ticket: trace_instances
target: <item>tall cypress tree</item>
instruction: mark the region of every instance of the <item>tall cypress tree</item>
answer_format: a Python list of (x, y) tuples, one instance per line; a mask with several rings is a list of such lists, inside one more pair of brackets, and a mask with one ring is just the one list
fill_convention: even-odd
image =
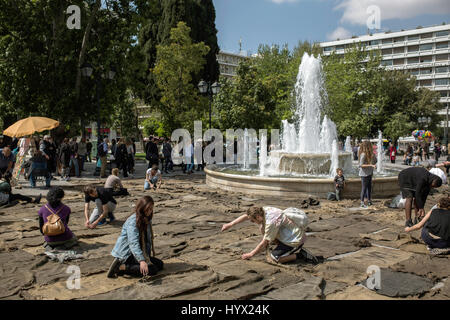
[(139, 79), (143, 85), (140, 90), (139, 94), (147, 103), (154, 104), (158, 102), (160, 97), (154, 78), (150, 71), (154, 66), (156, 61), (156, 46), (159, 44), (168, 44), (171, 29), (176, 27), (179, 21), (184, 21), (191, 29), (190, 35), (194, 42), (203, 42), (211, 48), (206, 57), (206, 63), (202, 71), (193, 76), (193, 82), (197, 83), (202, 79), (213, 82), (218, 80), (219, 76), (219, 65), (216, 57), (219, 52), (219, 48), (217, 42), (217, 30), (215, 24), (215, 9), (212, 0), (159, 0), (149, 2), (143, 1), (142, 5), (138, 6), (145, 20), (139, 34), (139, 46), (145, 62), (145, 70)]

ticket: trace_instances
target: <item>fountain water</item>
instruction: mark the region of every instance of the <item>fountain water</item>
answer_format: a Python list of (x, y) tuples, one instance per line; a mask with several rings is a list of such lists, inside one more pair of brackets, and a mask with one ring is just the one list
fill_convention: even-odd
[(346, 139), (344, 146), (344, 150), (345, 152), (349, 152), (351, 153), (352, 151), (351, 138), (349, 135)]
[(337, 151), (335, 155), (335, 163), (333, 163), (332, 155), (334, 140), (337, 145), (337, 134), (336, 125), (326, 116), (322, 115), (326, 94), (322, 72), (321, 58), (316, 58), (305, 53), (300, 66), (295, 87), (296, 101), (295, 115), (298, 121), (292, 124), (285, 119), (282, 124), (282, 150), (272, 151), (267, 162), (269, 167), (264, 173), (274, 173), (278, 175), (329, 175), (333, 166), (351, 170), (352, 164), (351, 153), (341, 153)]
[(381, 131), (379, 131), (379, 136), (377, 146), (377, 172), (378, 174), (382, 174), (384, 172), (383, 159), (383, 135)]

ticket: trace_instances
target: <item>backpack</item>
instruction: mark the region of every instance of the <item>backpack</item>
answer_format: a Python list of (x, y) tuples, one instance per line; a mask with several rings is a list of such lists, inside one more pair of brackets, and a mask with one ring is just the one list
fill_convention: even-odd
[(47, 221), (44, 225), (43, 228), (43, 232), (45, 236), (55, 236), (63, 234), (65, 231), (65, 227), (58, 213), (62, 210), (63, 206), (56, 212), (55, 212), (46, 205), (45, 206), (51, 213), (52, 214), (47, 217)]
[(283, 211), (283, 214), (293, 222), (299, 227), (302, 228), (307, 228), (305, 227), (309, 224), (308, 217), (305, 212), (297, 208), (290, 207)]

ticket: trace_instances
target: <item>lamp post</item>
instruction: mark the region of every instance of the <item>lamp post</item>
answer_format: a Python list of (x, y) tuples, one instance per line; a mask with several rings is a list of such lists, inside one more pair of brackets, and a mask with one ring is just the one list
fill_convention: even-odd
[(100, 142), (101, 138), (100, 130), (101, 130), (100, 107), (100, 91), (102, 84), (101, 79), (113, 80), (115, 76), (116, 72), (113, 66), (109, 71), (105, 73), (101, 73), (101, 71), (104, 68), (101, 66), (98, 72), (94, 72), (94, 69), (92, 65), (88, 63), (84, 63), (81, 67), (81, 73), (83, 77), (90, 78), (94, 74), (96, 85), (96, 91), (97, 113), (97, 146)]
[(213, 128), (212, 127), (212, 104), (213, 96), (219, 92), (220, 90), (220, 85), (218, 82), (214, 82), (212, 85), (211, 82), (207, 82), (203, 80), (201, 80), (198, 85), (199, 90), (201, 94), (206, 94), (208, 95), (210, 100), (209, 119), (209, 129)]

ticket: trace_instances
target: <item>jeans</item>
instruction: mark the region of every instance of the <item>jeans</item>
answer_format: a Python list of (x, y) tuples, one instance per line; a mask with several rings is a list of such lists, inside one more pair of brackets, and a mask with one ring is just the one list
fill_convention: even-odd
[[(36, 185), (36, 177), (34, 177), (32, 173), (31, 173), (29, 177), (30, 184), (33, 189)], [(51, 177), (50, 173), (45, 179), (46, 179), (46, 187), (50, 187)]]
[(72, 165), (73, 164), (75, 168), (75, 174), (78, 178), (80, 175), (79, 167), (78, 163), (78, 159), (76, 158), (71, 157), (70, 159), (69, 166), (69, 171), (70, 173), (70, 169)]
[[(103, 205), (101, 200), (100, 199), (96, 199), (95, 204), (96, 204), (96, 208), (93, 210), (89, 220), (90, 223), (93, 223), (102, 215), (103, 211)], [(113, 214), (114, 211), (117, 205), (111, 202), (109, 202), (107, 203), (108, 209), (108, 217), (112, 220), (116, 219), (115, 218)]]
[(335, 189), (336, 193), (335, 192), (336, 196), (336, 200), (339, 201), (341, 200), (341, 196), (343, 191), (343, 189), (337, 188)]
[(87, 156), (85, 155), (80, 155), (81, 163), (81, 171), (84, 171), (84, 163), (86, 162)]
[(372, 185), (372, 175), (364, 177), (361, 177), (362, 183), (361, 198), (361, 202), (365, 201), (363, 200), (365, 199), (369, 199), (367, 200), (371, 201)]
[[(150, 180), (151, 184), (155, 186), (158, 181), (158, 177), (155, 177)], [(144, 188), (144, 190), (150, 190), (150, 183), (147, 181), (145, 181)]]

